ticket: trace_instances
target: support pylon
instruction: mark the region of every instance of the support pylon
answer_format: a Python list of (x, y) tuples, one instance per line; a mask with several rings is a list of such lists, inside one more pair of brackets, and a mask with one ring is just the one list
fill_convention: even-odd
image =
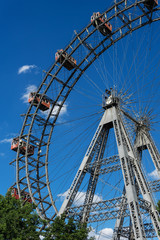
[[(131, 143), (121, 116), (123, 114), (120, 107), (120, 99), (116, 96), (115, 91), (107, 92), (103, 107), (105, 110), (101, 120), (93, 138), (84, 157), (75, 177), (65, 199), (59, 212), (59, 216), (65, 212), (70, 216), (74, 216), (78, 215), (79, 219), (84, 222), (88, 222), (91, 217), (91, 221), (109, 219), (113, 219), (113, 214), (117, 219), (116, 226), (118, 230), (114, 235), (114, 239), (118, 240), (123, 233), (122, 229), (123, 227), (123, 219), (128, 213), (130, 217), (130, 223), (129, 230), (125, 230), (129, 240), (130, 239), (142, 240), (146, 238), (145, 226), (141, 215), (141, 209), (144, 209), (151, 218), (152, 224), (158, 238), (159, 239), (158, 233), (160, 230), (160, 224), (158, 218), (158, 214), (147, 182), (141, 167), (140, 160), (137, 153)], [(108, 140), (108, 135), (112, 127), (114, 130), (119, 160), (124, 182), (124, 189), (122, 199), (112, 199), (95, 203), (92, 201), (94, 196), (99, 176), (101, 173), (101, 168), (104, 163), (103, 157), (106, 144)], [(85, 177), (86, 173), (90, 174), (85, 200), (83, 206), (74, 207), (74, 201), (77, 193)], [(120, 209), (114, 209), (113, 211), (107, 212), (111, 206), (117, 207), (117, 202), (118, 202)], [(98, 215), (98, 210), (105, 210), (107, 211), (105, 213)], [(112, 161), (118, 161), (114, 156), (111, 161), (111, 159), (106, 160), (107, 162)], [(152, 153), (155, 148), (152, 144)], [(107, 168), (105, 173), (103, 170), (103, 174), (107, 174)], [(114, 169), (118, 169), (117, 164)], [(138, 198), (140, 194), (143, 198)], [(94, 212), (94, 215), (89, 213)], [(139, 147), (137, 144), (135, 148)]]
[(137, 126), (136, 135), (135, 146), (136, 150), (140, 153), (142, 153), (143, 150), (148, 149), (150, 155), (156, 170), (160, 178), (160, 155), (156, 146), (152, 138), (150, 133), (149, 132), (150, 128), (146, 126), (145, 122), (141, 121), (139, 125)]
[[(147, 117), (143, 117), (139, 122), (135, 121), (136, 136), (134, 146), (134, 150), (136, 151), (137, 155), (137, 159), (139, 159), (139, 164), (141, 164), (141, 162), (142, 154), (144, 150), (148, 150), (149, 153), (152, 160), (158, 176), (160, 177), (160, 155), (157, 148), (149, 131), (150, 131), (150, 124), (148, 120), (147, 122)], [(112, 238), (114, 240), (119, 240), (121, 235), (121, 230), (123, 226), (123, 222), (124, 218), (120, 215), (117, 220), (115, 226), (115, 231)], [(134, 236), (133, 236), (129, 238), (130, 240), (134, 239)], [(122, 204), (122, 210), (123, 208), (123, 202)]]

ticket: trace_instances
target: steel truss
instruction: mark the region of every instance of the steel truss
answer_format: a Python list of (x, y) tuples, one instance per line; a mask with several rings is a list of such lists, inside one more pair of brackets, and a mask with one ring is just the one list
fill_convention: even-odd
[[(145, 120), (145, 119), (138, 122), (136, 120), (132, 119), (135, 123), (136, 127), (136, 137), (134, 147), (136, 152), (139, 159), (141, 161), (142, 151), (148, 149), (149, 153), (159, 176), (160, 178), (160, 156), (155, 144), (149, 132), (150, 128), (148, 124)], [(120, 231), (123, 231), (122, 224), (124, 217), (122, 216), (121, 215), (116, 224), (116, 229), (117, 229), (114, 234), (113, 239), (119, 239), (123, 234), (121, 236)], [(150, 182), (149, 181), (148, 186), (151, 192), (159, 191), (159, 184), (160, 180), (155, 180), (157, 181)], [(146, 236), (150, 237), (154, 237), (155, 233), (153, 233), (153, 229), (152, 226), (149, 232), (148, 227), (147, 230), (146, 229), (148, 235)], [(127, 115), (129, 114), (125, 114), (124, 110), (123, 113), (129, 117), (131, 117)], [(121, 207), (123, 207), (122, 204)]]
[[(65, 61), (61, 64), (56, 61), (49, 70), (46, 74), (36, 93), (42, 93), (41, 98), (49, 92), (50, 87), (58, 86), (59, 92), (54, 96), (54, 100), (50, 99), (52, 106), (49, 111), (47, 118), (43, 117), (40, 113), (39, 108), (41, 100), (36, 108), (31, 104), (28, 109), (27, 113), (22, 115), (24, 118), (22, 129), (19, 137), (27, 142), (27, 149), (30, 143), (35, 146), (35, 156), (28, 156), (27, 150), (25, 156), (21, 155), (18, 148), (16, 159), (12, 161), (12, 164), (16, 163), (16, 183), (20, 197), (22, 191), (29, 191), (33, 202), (37, 205), (37, 211), (42, 218), (53, 220), (58, 213), (51, 191), (48, 170), (48, 164), (49, 148), (52, 134), (59, 114), (65, 102), (76, 83), (84, 73), (101, 54), (111, 47), (117, 42), (129, 34), (147, 25), (160, 20), (156, 14), (160, 9), (157, 7), (151, 10), (144, 7), (144, 0), (131, 1), (124, 0), (116, 2), (100, 16), (107, 15), (107, 21), (111, 22), (118, 17), (118, 23), (116, 27), (110, 35), (98, 39), (96, 43), (90, 44), (91, 40), (98, 32), (98, 28), (94, 28), (90, 22), (80, 33), (75, 32), (75, 37), (64, 50), (70, 56), (74, 56), (77, 51), (82, 47), (88, 50), (81, 58), (74, 70), (70, 71), (67, 78), (63, 79), (61, 75)], [(126, 186), (126, 192), (131, 192), (133, 202), (127, 198), (133, 225), (134, 232), (139, 240), (139, 235), (144, 239), (144, 227), (141, 229), (141, 221), (139, 206), (137, 206), (138, 199), (135, 188), (132, 184), (134, 175), (137, 180), (139, 187), (143, 194), (143, 198), (154, 206), (154, 205), (149, 193), (149, 188), (144, 178), (139, 165), (135, 160), (135, 154), (131, 147), (122, 121), (117, 115), (117, 110), (114, 108), (114, 122), (111, 121), (116, 134), (119, 153), (119, 157), (113, 159), (114, 165), (110, 168), (106, 167), (109, 163), (109, 159), (102, 161), (103, 153), (103, 149), (107, 140), (107, 132), (111, 129), (107, 126), (100, 125), (93, 140), (91, 147), (86, 154), (84, 161), (86, 161), (82, 169), (76, 174), (76, 183), (71, 190), (68, 196), (69, 200), (63, 204), (60, 213), (67, 209), (72, 203), (76, 192), (83, 179), (85, 172), (89, 172), (91, 175), (90, 181), (85, 202), (86, 206), (83, 210), (83, 216), (81, 216), (84, 220), (89, 218), (88, 212), (91, 208), (90, 204), (92, 201), (97, 179), (99, 175), (111, 171), (116, 171), (122, 168)], [(152, 156), (153, 162), (159, 164), (156, 150), (153, 144), (149, 146), (147, 142), (146, 143)], [(88, 155), (95, 153), (96, 145), (94, 144), (98, 144), (98, 150), (93, 166), (88, 159)], [(155, 219), (154, 228), (157, 229), (156, 224), (157, 218), (153, 206), (151, 209), (152, 219)], [(150, 188), (159, 189), (158, 181), (150, 184)], [(39, 129), (39, 137), (35, 136), (33, 132), (34, 127)], [(121, 142), (123, 138), (127, 141), (127, 146)], [(150, 138), (145, 137), (145, 141), (153, 142)], [(130, 13), (137, 11), (135, 16)], [(55, 106), (57, 111), (53, 113)], [(157, 164), (157, 169), (160, 167)], [(156, 154), (154, 157), (152, 153)], [(128, 145), (130, 149), (129, 152)], [(138, 231), (136, 232), (137, 227)]]
[[(124, 217), (129, 216), (131, 217), (132, 228), (134, 239), (146, 239), (145, 229), (141, 215), (141, 210), (146, 211), (150, 217), (157, 236), (160, 229), (160, 223), (158, 219), (158, 213), (151, 195), (150, 192), (149, 186), (146, 180), (140, 164), (140, 160), (130, 141), (126, 130), (123, 123), (121, 115), (122, 115), (119, 104), (119, 99), (111, 95), (108, 99), (112, 97), (112, 103), (107, 104), (107, 100), (104, 114), (101, 121), (84, 157), (73, 182), (58, 214), (60, 215), (65, 212), (70, 216), (78, 215), (79, 219), (84, 222), (88, 221), (92, 222), (112, 219), (117, 218), (117, 221), (113, 238), (118, 239), (120, 238), (123, 227), (123, 223)], [(108, 168), (104, 168), (104, 171), (101, 171), (101, 165), (117, 162), (120, 161), (125, 186), (124, 193), (122, 198), (114, 199), (94, 204), (93, 199), (98, 179), (100, 173), (108, 172)], [(111, 128), (113, 128), (115, 133), (118, 151), (119, 153), (119, 158), (114, 156), (107, 159), (102, 159), (104, 150), (106, 143), (108, 134)], [(90, 179), (88, 184), (88, 188), (83, 206), (71, 208), (71, 207), (81, 184), (82, 184), (84, 177), (87, 172), (90, 173)], [(139, 193), (136, 188), (135, 180), (143, 198), (143, 199), (138, 198)], [(113, 169), (119, 170), (116, 164), (116, 168), (110, 166), (111, 172)], [(151, 156), (155, 164), (155, 159), (153, 159), (153, 152)], [(154, 149), (158, 152), (154, 144)], [(137, 144), (135, 144), (135, 148), (137, 149)]]

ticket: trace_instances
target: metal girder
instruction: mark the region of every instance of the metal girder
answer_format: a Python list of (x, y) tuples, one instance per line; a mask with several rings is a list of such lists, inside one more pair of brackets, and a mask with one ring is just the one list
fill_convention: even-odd
[[(109, 211), (110, 210), (106, 211), (102, 211), (104, 212), (90, 214), (87, 220), (87, 223), (99, 222), (104, 221), (116, 219), (120, 210), (113, 210)], [(81, 221), (81, 215), (79, 215), (75, 214), (71, 212), (69, 213), (68, 214), (69, 217), (73, 217), (79, 221), (80, 219)], [(125, 211), (123, 213), (123, 217), (127, 217), (130, 216), (129, 209), (125, 209)], [(84, 212), (80, 213), (81, 214)]]
[(67, 208), (67, 210), (65, 210), (69, 213), (72, 212), (78, 215), (80, 211), (81, 212), (83, 210), (84, 206), (90, 206), (90, 212), (96, 212), (104, 210), (113, 208), (117, 208), (118, 209), (120, 207), (123, 200), (123, 199), (127, 199), (126, 198), (118, 197), (120, 198), (116, 198), (108, 200), (97, 202), (89, 203), (85, 205), (82, 205), (74, 207)]
[(151, 192), (159, 192), (160, 190), (160, 180), (157, 180), (149, 182), (149, 187), (151, 190)]
[[(117, 15), (120, 20), (125, 24), (127, 25), (125, 26), (127, 26), (130, 31), (131, 29), (131, 25), (130, 27), (131, 22), (131, 18), (130, 20), (124, 12), (122, 12), (122, 13)], [(118, 5), (116, 8), (116, 10), (120, 11), (121, 10)]]
[[(143, 175), (142, 169), (141, 168), (139, 164), (139, 160), (133, 157), (132, 159), (131, 155), (133, 154), (129, 153), (130, 156), (129, 156), (131, 164), (132, 169), (133, 168), (132, 172), (133, 171), (136, 178), (136, 180), (143, 196), (145, 200), (147, 200), (150, 205), (151, 209), (150, 210), (150, 216), (152, 220), (152, 222), (154, 226), (154, 228), (158, 236), (158, 232), (160, 228), (160, 225), (158, 219), (158, 214), (151, 195), (150, 194), (149, 188), (147, 183)], [(129, 139), (127, 139), (127, 134), (124, 134), (125, 138), (129, 145)]]
[[(120, 163), (118, 163), (107, 167), (103, 167), (99, 164), (97, 165), (102, 167), (101, 168), (96, 170), (98, 175), (107, 174), (112, 172), (121, 170), (121, 166)], [(86, 167), (85, 169), (87, 172), (92, 174), (95, 168), (95, 164), (94, 163), (89, 165), (92, 166), (93, 164), (93, 167)]]
[(145, 14), (146, 14), (146, 18), (147, 17), (149, 21), (151, 21), (151, 17), (149, 15), (150, 12), (146, 11), (148, 12), (145, 11), (145, 7), (144, 9), (141, 5), (138, 5), (139, 9)]
[[(152, 146), (152, 149), (150, 150), (154, 159), (153, 161), (154, 163), (156, 162), (157, 167), (158, 165), (159, 164), (155, 161), (160, 158), (158, 158), (159, 154), (157, 149), (154, 143), (150, 141), (149, 143), (149, 138), (151, 141), (151, 137), (148, 131), (148, 129), (145, 125), (145, 124), (140, 123), (132, 117), (127, 113), (122, 110), (123, 114), (128, 118), (135, 123), (137, 130), (137, 134), (135, 142), (135, 148), (137, 152), (144, 151), (142, 150), (149, 148), (147, 147), (150, 143), (150, 146)], [(160, 186), (159, 182), (160, 180), (156, 181), (150, 182), (149, 181), (148, 186), (151, 192), (158, 191), (160, 191)], [(115, 232), (115, 236), (117, 234), (114, 239), (120, 239), (116, 237), (120, 234), (117, 232)], [(116, 227), (116, 229), (121, 229), (118, 227)], [(120, 221), (119, 219), (119, 225), (120, 223), (121, 219)], [(136, 155), (139, 156), (140, 156), (140, 154)], [(148, 136), (148, 140), (147, 138), (146, 136)], [(137, 183), (136, 184), (137, 186)]]
[[(150, 194), (149, 188), (147, 184), (144, 179), (142, 171), (139, 165), (139, 160), (137, 161), (133, 160), (135, 159), (130, 158), (131, 164), (133, 168), (133, 171), (135, 175), (137, 181), (142, 194), (145, 200), (147, 200), (148, 204), (147, 203), (146, 208), (148, 208), (150, 204), (150, 216), (152, 220), (153, 226), (154, 224), (154, 228), (156, 231), (157, 235), (160, 228), (158, 218), (158, 214), (157, 214), (155, 206)], [(143, 149), (144, 147), (138, 143), (141, 142), (136, 139), (136, 144), (134, 145), (138, 148), (142, 146)], [(117, 239), (119, 238), (114, 238)], [(133, 163), (134, 161), (134, 165)], [(139, 167), (139, 171), (138, 169)], [(126, 139), (127, 141), (127, 138)], [(129, 144), (129, 141), (128, 142)], [(144, 145), (144, 142), (143, 143)]]
[(146, 223), (148, 224), (144, 224), (146, 235), (147, 238), (151, 238), (156, 237), (156, 234), (152, 224)]
[(101, 142), (102, 136), (104, 135), (103, 126), (101, 126), (99, 125), (93, 138), (90, 144), (84, 157), (80, 166), (74, 179), (67, 195), (65, 199), (59, 212), (59, 216), (60, 215), (69, 207), (70, 207), (73, 202), (75, 197), (82, 182), (86, 173), (85, 166), (86, 168), (86, 164), (91, 162), (93, 158), (95, 153), (96, 153), (99, 142)]
[[(33, 145), (38, 146), (41, 142), (41, 147), (43, 144), (43, 146), (47, 145), (47, 143), (43, 141), (42, 141), (38, 138), (32, 135), (30, 135), (30, 144), (35, 144)], [(22, 139), (26, 140), (27, 139), (27, 135), (23, 135), (22, 138)], [(42, 122), (40, 121), (39, 121), (40, 123)]]
[(160, 155), (156, 146), (149, 132), (149, 130), (145, 124), (140, 124), (136, 126), (137, 128), (137, 130), (135, 142), (135, 149), (140, 152), (141, 152), (145, 149), (148, 149), (150, 155), (156, 170), (157, 170), (157, 174), (158, 174), (160, 178)]
[(107, 174), (112, 172), (121, 170), (121, 165), (119, 164), (115, 164), (115, 165), (107, 167), (108, 168), (103, 168), (99, 170), (99, 174)]
[[(99, 175), (101, 170), (101, 165), (96, 164), (98, 165), (91, 169), (92, 170), (89, 181), (87, 191), (85, 196), (84, 205), (91, 203), (92, 203), (96, 187), (98, 180)], [(98, 142), (98, 146), (96, 148), (96, 155), (94, 159), (94, 162), (99, 162), (103, 157), (105, 149), (108, 136), (109, 131), (106, 131), (105, 127), (103, 127), (101, 137)], [(89, 216), (89, 212), (90, 206), (88, 205), (89, 206), (84, 206), (82, 218), (83, 223), (84, 222), (86, 222)]]
[[(87, 222), (89, 223), (98, 222), (112, 220), (117, 218), (117, 214), (118, 212), (114, 210), (113, 211), (101, 212), (103, 213), (95, 214), (90, 214), (88, 219)], [(129, 210), (128, 209), (124, 211), (123, 216), (124, 217), (130, 216)], [(73, 216), (75, 215), (70, 215)], [(79, 220), (79, 217), (78, 218)]]
[(119, 153), (121, 164), (124, 180), (127, 200), (129, 207), (133, 230), (135, 238), (140, 240), (145, 239), (145, 234), (140, 212), (138, 201), (138, 197), (136, 191), (134, 183), (132, 167), (129, 159), (129, 155), (127, 154), (133, 154), (132, 149), (130, 143), (126, 137), (126, 133), (123, 124), (115, 107), (113, 107), (113, 119), (114, 129), (116, 137), (117, 145)]
[[(125, 227), (121, 228), (118, 232), (118, 229), (114, 229), (114, 233), (116, 236), (123, 237), (127, 239), (134, 239), (133, 232), (133, 231), (130, 226), (129, 227)], [(155, 231), (152, 224), (146, 223), (148, 224), (144, 224), (145, 231), (146, 235), (146, 238), (152, 238), (156, 237)], [(115, 239), (117, 239), (116, 237)]]
[(117, 155), (116, 155), (106, 158), (100, 160), (99, 162), (95, 161), (91, 163), (86, 164), (86, 168), (85, 169), (87, 170), (98, 165), (102, 165), (101, 166), (105, 165), (106, 166), (112, 163), (116, 163), (120, 161), (119, 156)]
[[(28, 120), (31, 121), (33, 117), (37, 123), (38, 126), (44, 126), (46, 123), (46, 119), (42, 117), (38, 114), (37, 113), (35, 114), (36, 113), (30, 114), (28, 116)], [(53, 126), (52, 125), (52, 124), (49, 120), (47, 123), (47, 125)]]
[(116, 236), (112, 239), (116, 239), (114, 240), (119, 239), (121, 238), (119, 237), (123, 237), (127, 239), (130, 239), (131, 235), (133, 235), (133, 231), (130, 226), (128, 227), (123, 227), (120, 229), (118, 228), (117, 230), (115, 227), (113, 235), (114, 235)]
[(86, 41), (82, 41), (82, 40), (78, 34), (77, 33), (75, 29), (74, 32), (77, 36), (77, 37), (83, 46), (85, 46), (85, 48), (91, 52), (93, 52), (95, 56), (97, 55), (95, 51), (94, 52), (94, 48), (90, 45), (92, 44), (88, 44)]
[[(85, 206), (90, 206), (88, 213), (90, 213), (89, 217), (87, 221), (87, 222), (91, 223), (92, 222), (108, 220), (115, 219), (120, 215), (121, 211), (122, 202), (124, 199), (128, 200), (125, 198), (116, 198), (114, 199), (108, 200), (90, 204), (86, 204)], [(83, 215), (84, 205), (80, 205), (82, 206), (75, 207), (71, 207), (66, 210), (66, 212), (67, 216), (71, 217), (75, 217), (77, 219), (81, 219), (82, 213)], [(150, 207), (146, 201), (142, 199), (139, 198), (140, 213), (142, 214), (147, 213), (150, 211)], [(131, 216), (130, 215), (130, 214), (127, 202), (125, 201), (123, 208), (122, 216), (125, 217)]]

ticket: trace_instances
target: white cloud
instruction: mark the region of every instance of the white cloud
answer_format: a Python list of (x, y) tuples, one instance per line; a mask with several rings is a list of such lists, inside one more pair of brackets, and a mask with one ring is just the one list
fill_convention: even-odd
[[(96, 234), (95, 229), (92, 229), (90, 233), (89, 232), (89, 237), (95, 237), (96, 240), (108, 240), (112, 239), (113, 231), (113, 229), (111, 228), (105, 228), (101, 230), (97, 233)], [(127, 240), (127, 238), (121, 238), (123, 237), (119, 238), (122, 240)]]
[(11, 143), (13, 139), (14, 138), (6, 138), (2, 140), (0, 140), (0, 144), (5, 143)]
[(157, 170), (155, 168), (155, 170), (148, 174), (148, 176), (149, 176), (153, 179), (158, 180), (159, 178), (159, 176)]
[(25, 65), (23, 66), (18, 69), (18, 74), (26, 73), (31, 71), (31, 69), (38, 67), (35, 65)]
[[(78, 206), (83, 204), (85, 199), (86, 192), (78, 192), (73, 203), (75, 206)], [(93, 200), (93, 202), (97, 202), (102, 201), (102, 197), (99, 195), (95, 194)], [(60, 197), (62, 201), (64, 200), (67, 195), (69, 190), (67, 190), (67, 191), (63, 193), (58, 195), (58, 197)]]
[(96, 240), (107, 240), (111, 239), (111, 238), (113, 234), (113, 229), (111, 228), (105, 228), (103, 229), (97, 233), (96, 234), (94, 229), (91, 229), (93, 230), (89, 233), (89, 237), (95, 237)]
[[(61, 117), (67, 113), (67, 104), (63, 104), (63, 105), (60, 111), (59, 116)], [(56, 115), (58, 112), (60, 107), (58, 106), (55, 106), (53, 109), (51, 114), (51, 118), (55, 116), (53, 115)], [(47, 110), (47, 111), (41, 113), (47, 117), (50, 111), (51, 110)], [(58, 102), (59, 106), (61, 104), (61, 102)]]
[(28, 100), (30, 92), (34, 92), (37, 91), (37, 87), (34, 85), (29, 85), (25, 90), (25, 92), (21, 98), (22, 99), (24, 103), (28, 103)]
[[(63, 105), (60, 112), (60, 116), (61, 116), (67, 113), (67, 104), (63, 104)], [(53, 115), (57, 114), (59, 109), (59, 106), (55, 106), (53, 109), (52, 114)], [(58, 102), (58, 104), (61, 104), (61, 102)]]

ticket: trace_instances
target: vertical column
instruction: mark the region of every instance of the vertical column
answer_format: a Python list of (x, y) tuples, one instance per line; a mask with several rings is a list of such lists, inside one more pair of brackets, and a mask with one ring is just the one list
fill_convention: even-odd
[(126, 192), (126, 195), (130, 211), (131, 218), (132, 222), (135, 239), (140, 240), (146, 239), (145, 234), (144, 228), (141, 217), (138, 201), (137, 195), (134, 183), (133, 175), (132, 170), (132, 166), (131, 166), (127, 148), (128, 148), (126, 143), (124, 141), (125, 132), (123, 131), (120, 120), (118, 116), (118, 110), (114, 107), (113, 106), (114, 118), (113, 124), (116, 138), (119, 155), (123, 174)]
[[(101, 167), (101, 164), (99, 164), (100, 161), (103, 157), (106, 144), (108, 136), (109, 130), (104, 127), (103, 126), (102, 134), (101, 132), (101, 137), (98, 144), (96, 151), (96, 154), (93, 163), (95, 162), (96, 164), (94, 168), (91, 173), (88, 185), (85, 199), (84, 204), (84, 205), (92, 203), (93, 201), (94, 194), (96, 189), (97, 183), (99, 176), (99, 171)], [(82, 222), (86, 222), (89, 216), (89, 212), (91, 207), (91, 205), (90, 205), (83, 207), (83, 213)]]
[(123, 214), (125, 210), (125, 207), (124, 207), (126, 204), (126, 194), (125, 189), (124, 187), (122, 198), (122, 204), (121, 202), (120, 212), (118, 216), (117, 217), (116, 223), (114, 228), (114, 232), (112, 238), (112, 240), (120, 240), (121, 234), (121, 229), (123, 228), (123, 224), (124, 220)]
[(86, 173), (85, 169), (86, 165), (86, 164), (91, 162), (93, 157), (100, 138), (102, 133), (103, 127), (103, 125), (100, 125), (100, 123), (90, 144), (84, 157), (81, 164), (73, 181), (66, 197), (64, 201), (58, 214), (59, 215), (63, 214), (66, 210), (67, 208), (71, 206), (73, 202), (81, 184), (83, 180)]
[(155, 167), (160, 178), (160, 155), (158, 150), (149, 132), (146, 132), (145, 135), (148, 140), (147, 149), (148, 147), (149, 152)]
[[(149, 202), (151, 206), (149, 210), (149, 212), (153, 225), (157, 235), (158, 239), (160, 239), (159, 233), (160, 229), (160, 225), (158, 213), (155, 206), (151, 193), (150, 193), (148, 185), (142, 170), (140, 163), (140, 159), (138, 159), (138, 154), (136, 154), (134, 153), (128, 137), (126, 132), (122, 121), (119, 116), (121, 128), (123, 132), (125, 140), (125, 141), (130, 148), (128, 152), (129, 161), (130, 163), (140, 190), (144, 199), (145, 200)], [(143, 147), (145, 146), (143, 141)]]

